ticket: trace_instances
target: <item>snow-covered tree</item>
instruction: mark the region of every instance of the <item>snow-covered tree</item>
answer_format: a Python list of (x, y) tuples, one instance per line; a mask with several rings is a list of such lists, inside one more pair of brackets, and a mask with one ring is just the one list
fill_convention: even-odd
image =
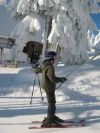
[(5, 0), (0, 0), (0, 5), (5, 5), (7, 1)]
[(96, 49), (100, 49), (100, 30), (99, 32), (95, 37), (94, 46)]
[[(95, 25), (90, 16), (90, 13), (96, 13), (100, 12), (100, 9), (98, 4), (97, 4), (100, 0), (9, 0), (8, 4), (6, 0), (1, 0), (3, 1), (1, 2), (6, 1), (7, 5), (8, 8), (14, 18), (16, 18), (18, 27), (15, 30), (14, 35), (16, 32), (17, 44), (16, 55), (18, 55), (18, 52), (21, 52), (23, 47), (24, 47), (26, 41), (27, 41), (26, 37), (27, 38), (31, 39), (30, 34), (34, 36), (36, 32), (39, 32), (42, 27), (41, 25), (41, 21), (40, 16), (44, 19), (45, 26), (45, 30), (43, 34), (43, 52), (44, 54), (46, 50), (50, 49), (54, 49), (55, 45), (60, 47), (60, 54), (64, 63), (67, 64), (73, 64), (77, 63), (78, 64), (83, 62), (87, 60), (88, 58), (87, 49), (88, 51), (88, 44), (87, 33), (88, 29), (92, 30), (95, 29)], [(20, 46), (21, 43), (24, 44), (24, 45)], [(25, 27), (23, 28), (23, 32), (21, 27)], [(27, 35), (21, 33), (27, 33)], [(24, 43), (21, 41), (24, 40)]]
[(96, 34), (95, 35), (92, 31), (92, 34), (89, 30), (88, 33), (88, 41), (91, 48), (91, 51), (96, 52), (94, 51), (98, 51), (99, 48), (100, 50), (100, 30), (96, 32), (98, 33)]

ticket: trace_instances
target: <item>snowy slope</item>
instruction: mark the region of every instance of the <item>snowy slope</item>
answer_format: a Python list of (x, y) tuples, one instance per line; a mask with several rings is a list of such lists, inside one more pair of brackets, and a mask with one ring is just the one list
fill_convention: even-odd
[[(78, 71), (74, 73), (68, 77), (68, 81), (61, 86), (57, 91), (56, 89), (57, 109), (57, 115), (64, 119), (75, 119), (76, 121), (80, 118), (85, 118), (86, 120), (86, 127), (78, 128), (56, 129), (52, 129), (34, 130), (29, 130), (28, 127), (32, 125), (31, 121), (34, 120), (42, 120), (46, 115), (47, 105), (47, 101), (45, 95), (43, 91), (44, 103), (41, 99), (40, 90), (38, 84), (36, 84), (34, 92), (33, 102), (31, 108), (30, 105), (30, 99), (33, 85), (34, 75), (32, 68), (30, 66), (26, 66), (20, 65), (19, 68), (0, 68), (0, 133), (16, 133), (20, 132), (25, 133), (34, 133), (39, 132), (37, 133), (43, 132), (47, 133), (48, 132), (55, 133), (56, 131), (60, 133), (63, 132), (73, 133), (77, 132), (78, 133), (82, 132), (89, 133), (99, 133), (100, 131), (100, 77), (100, 54), (94, 61), (83, 67)], [(66, 75), (78, 67), (79, 66), (68, 66), (66, 67), (60, 64), (56, 68), (56, 75), (60, 76), (64, 76)], [(41, 75), (40, 73), (40, 77), (41, 79)]]

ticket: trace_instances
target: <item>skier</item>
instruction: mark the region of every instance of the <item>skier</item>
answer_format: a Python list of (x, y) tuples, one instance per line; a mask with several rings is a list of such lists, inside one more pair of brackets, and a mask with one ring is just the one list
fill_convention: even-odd
[(55, 63), (56, 59), (56, 52), (52, 51), (50, 51), (48, 52), (45, 54), (45, 58), (42, 63), (42, 67), (36, 67), (35, 70), (36, 73), (42, 72), (42, 89), (44, 89), (46, 93), (48, 104), (48, 108), (47, 115), (46, 119), (45, 117), (42, 123), (41, 127), (48, 127), (61, 126), (63, 125), (59, 123), (64, 121), (55, 115), (56, 109), (56, 100), (55, 95), (56, 83), (61, 82), (63, 83), (68, 79), (64, 77), (57, 77), (55, 76), (55, 72), (53, 64)]

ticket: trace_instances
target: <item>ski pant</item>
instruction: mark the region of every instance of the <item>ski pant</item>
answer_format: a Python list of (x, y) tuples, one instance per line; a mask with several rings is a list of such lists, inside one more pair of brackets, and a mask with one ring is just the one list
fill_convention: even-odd
[(47, 99), (48, 103), (48, 107), (47, 116), (48, 117), (50, 118), (54, 116), (56, 111), (56, 104), (55, 106), (56, 102), (55, 95), (55, 91), (50, 91), (52, 92), (46, 92)]

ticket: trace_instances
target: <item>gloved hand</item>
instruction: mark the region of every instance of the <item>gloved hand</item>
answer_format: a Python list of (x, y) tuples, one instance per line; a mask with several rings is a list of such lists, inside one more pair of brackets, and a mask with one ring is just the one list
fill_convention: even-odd
[(39, 72), (38, 67), (35, 67), (34, 70), (34, 71), (37, 75)]
[(61, 82), (63, 83), (68, 80), (67, 79), (66, 77), (62, 77), (62, 81)]
[(37, 74), (42, 73), (42, 68), (43, 67), (39, 66), (34, 68), (34, 72)]
[(36, 63), (32, 64), (33, 69), (34, 68), (36, 68), (40, 65), (37, 63)]

